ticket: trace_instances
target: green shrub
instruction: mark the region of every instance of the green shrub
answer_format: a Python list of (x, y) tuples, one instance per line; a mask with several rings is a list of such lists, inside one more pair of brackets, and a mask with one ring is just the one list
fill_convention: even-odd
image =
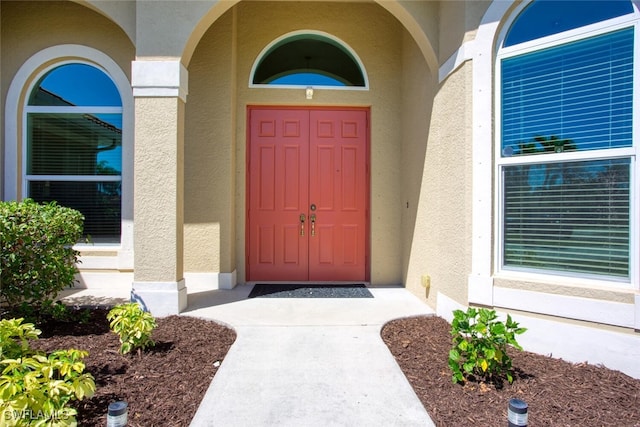
[(30, 352), (29, 340), (33, 340), (37, 339), (41, 332), (31, 323), (23, 323), (23, 319), (2, 319), (0, 322), (0, 360), (18, 358)]
[(453, 373), (452, 382), (463, 382), (471, 376), (496, 382), (500, 382), (505, 375), (510, 384), (513, 380), (511, 359), (507, 353), (507, 347), (510, 346), (522, 350), (514, 335), (524, 333), (527, 328), (520, 328), (518, 323), (513, 321), (508, 314), (505, 322), (498, 321), (496, 312), (492, 310), (469, 308), (466, 312), (459, 310), (455, 310), (451, 330), (453, 346), (449, 353), (449, 366)]
[(138, 303), (133, 302), (116, 306), (108, 313), (107, 318), (110, 322), (110, 327), (112, 331), (118, 335), (121, 343), (120, 351), (123, 355), (133, 350), (140, 350), (155, 345), (151, 338), (151, 334), (157, 325), (155, 319), (150, 313), (143, 310)]
[(69, 208), (59, 206), (54, 202), (40, 205), (29, 198), (21, 202), (0, 202), (0, 265), (2, 273), (2, 285), (0, 289), (0, 298), (13, 307), (23, 304), (39, 304), (51, 300), (64, 288), (73, 285), (77, 271), (76, 265), (79, 253), (71, 247), (81, 239), (84, 219), (80, 212)]
[(40, 332), (31, 324), (23, 324), (21, 319), (0, 320), (0, 346), (3, 355), (0, 361), (0, 424), (10, 426), (75, 426), (77, 411), (68, 406), (69, 401), (92, 397), (95, 391), (95, 383), (92, 375), (84, 372), (85, 366), (83, 361), (88, 352), (74, 349), (55, 351), (48, 355), (32, 350), (28, 344), (29, 340), (38, 338)]

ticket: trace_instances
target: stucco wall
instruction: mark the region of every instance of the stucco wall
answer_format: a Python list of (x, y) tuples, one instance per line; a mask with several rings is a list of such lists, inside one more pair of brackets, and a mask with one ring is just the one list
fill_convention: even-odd
[(233, 120), (235, 81), (233, 51), (234, 39), (233, 11), (229, 11), (206, 32), (196, 49), (189, 65), (189, 94), (186, 106), (185, 137), (185, 270), (191, 272), (232, 272), (235, 268), (235, 227), (234, 221), (235, 137)]
[(425, 292), (420, 286), (420, 274), (426, 274), (422, 266), (426, 259), (416, 259), (411, 257), (415, 248), (423, 248), (431, 244), (426, 235), (421, 235), (416, 227), (419, 214), (424, 215), (420, 210), (421, 192), (425, 190), (422, 178), (425, 167), (428, 134), (431, 122), (434, 95), (437, 89), (437, 83), (431, 74), (424, 59), (419, 53), (418, 48), (411, 37), (405, 35), (403, 39), (402, 76), (402, 224), (403, 282), (416, 295), (424, 297)]
[(147, 281), (152, 282), (178, 281), (182, 279), (184, 270), (183, 255), (183, 245), (184, 195), (183, 191), (184, 179), (184, 140), (177, 128), (184, 118), (184, 103), (179, 99), (170, 97), (164, 98), (159, 97), (147, 98), (140, 97), (135, 100), (136, 122), (135, 179), (136, 183), (134, 215), (135, 219), (134, 238), (135, 280), (139, 282)]
[(119, 25), (128, 36), (133, 43), (135, 43), (136, 37), (136, 2), (131, 0), (122, 0), (118, 1), (106, 0), (71, 0), (93, 9)]
[[(469, 111), (471, 104), (471, 64), (467, 63), (441, 83), (434, 98), (424, 156), (423, 169), (414, 175), (420, 180), (420, 192), (413, 230), (406, 230), (412, 239), (408, 262), (407, 287), (418, 295), (428, 295), (428, 301), (434, 307), (438, 291), (460, 303), (467, 304), (467, 276), (470, 270), (471, 260), (470, 246), (471, 232), (470, 228), (471, 214), (471, 116)], [(427, 292), (421, 285), (421, 276), (430, 276), (430, 287)]]
[(462, 44), (475, 38), (476, 32), (483, 16), (491, 3), (491, 0), (456, 1), (440, 1), (439, 15), (440, 29), (438, 49), (439, 56), (439, 60), (441, 64), (450, 57), (455, 54)]
[(0, 23), (2, 35), (0, 48), (2, 53), (2, 65), (1, 83), (2, 99), (5, 99), (7, 89), (18, 68), (31, 56), (42, 49), (59, 44), (81, 44), (92, 47), (105, 53), (120, 65), (126, 75), (130, 77), (131, 63), (135, 55), (133, 45), (125, 33), (116, 25), (104, 17), (86, 7), (67, 1), (26, 2), (22, 1), (3, 1), (0, 4), (2, 10)]

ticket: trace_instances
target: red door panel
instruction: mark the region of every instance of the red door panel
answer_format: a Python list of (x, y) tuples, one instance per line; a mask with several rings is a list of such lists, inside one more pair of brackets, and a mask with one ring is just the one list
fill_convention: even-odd
[[(249, 109), (249, 155), (248, 174), (247, 251), (248, 255), (247, 278), (251, 281), (366, 281), (368, 180), (367, 163), (367, 110), (301, 110), (253, 107)], [(300, 214), (305, 215), (304, 230), (300, 220)]]
[(367, 199), (367, 143), (366, 110), (311, 110), (310, 115), (310, 163), (309, 202), (316, 206), (315, 214), (315, 234), (309, 238), (309, 280), (328, 281), (349, 281), (364, 280), (366, 267)]
[(308, 113), (303, 111), (289, 110), (263, 110), (257, 109), (250, 112), (250, 134), (251, 142), (249, 162), (248, 232), (249, 238), (248, 245), (249, 261), (248, 280), (308, 280), (308, 246), (306, 240), (300, 234), (300, 214), (307, 211), (308, 201)]

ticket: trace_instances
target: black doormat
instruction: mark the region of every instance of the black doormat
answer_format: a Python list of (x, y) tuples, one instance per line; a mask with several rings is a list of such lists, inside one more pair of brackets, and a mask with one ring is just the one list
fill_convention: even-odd
[(259, 297), (268, 298), (373, 298), (373, 296), (368, 290), (364, 284), (337, 285), (321, 284), (256, 284), (253, 288), (248, 297), (251, 298)]

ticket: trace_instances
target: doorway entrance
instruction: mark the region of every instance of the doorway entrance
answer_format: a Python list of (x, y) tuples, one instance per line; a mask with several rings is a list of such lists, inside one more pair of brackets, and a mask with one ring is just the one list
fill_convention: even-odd
[(369, 131), (368, 126), (369, 110), (361, 108), (312, 108), (248, 107), (247, 162), (247, 281), (364, 281), (368, 280), (369, 216)]

